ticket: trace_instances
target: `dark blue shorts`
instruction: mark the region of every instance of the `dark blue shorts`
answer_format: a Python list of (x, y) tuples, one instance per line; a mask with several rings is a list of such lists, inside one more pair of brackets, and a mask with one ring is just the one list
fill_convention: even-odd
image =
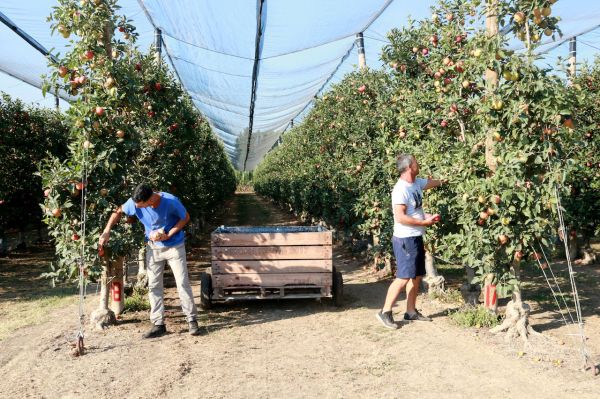
[(406, 279), (414, 278), (419, 276), (423, 276), (426, 274), (425, 269), (425, 252), (423, 238), (422, 236), (400, 238), (393, 235), (392, 240), (394, 253), (397, 264), (396, 277)]

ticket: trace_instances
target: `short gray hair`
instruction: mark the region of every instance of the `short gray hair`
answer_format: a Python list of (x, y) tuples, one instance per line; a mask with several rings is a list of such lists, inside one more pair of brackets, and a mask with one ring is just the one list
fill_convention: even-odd
[(396, 165), (397, 169), (400, 174), (404, 173), (405, 169), (406, 171), (416, 159), (415, 158), (412, 154), (402, 154), (397, 157)]

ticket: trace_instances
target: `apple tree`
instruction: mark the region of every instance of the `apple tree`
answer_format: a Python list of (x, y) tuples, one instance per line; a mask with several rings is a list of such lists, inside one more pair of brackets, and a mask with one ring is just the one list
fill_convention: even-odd
[[(41, 180), (38, 176), (34, 175), (37, 170), (37, 165), (49, 154), (62, 159), (66, 158), (67, 148), (66, 137), (67, 128), (59, 112), (24, 105), (21, 101), (12, 99), (4, 93), (0, 99), (0, 157), (1, 161), (0, 166), (0, 238), (3, 242), (0, 246), (0, 252), (4, 251), (4, 233), (9, 229), (17, 229), (22, 238), (22, 234), (29, 227), (40, 228), (42, 215), (39, 204), (44, 199)], [(19, 245), (25, 245), (22, 240)]]

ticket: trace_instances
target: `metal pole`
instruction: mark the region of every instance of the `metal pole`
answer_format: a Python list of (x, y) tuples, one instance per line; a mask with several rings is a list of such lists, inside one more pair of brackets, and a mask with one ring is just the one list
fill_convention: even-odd
[(577, 47), (576, 37), (572, 37), (570, 40), (569, 45), (569, 62), (568, 73), (570, 80), (576, 76), (576, 61), (577, 51), (576, 47)]
[(362, 69), (366, 68), (366, 58), (364, 48), (364, 43), (363, 32), (356, 34), (356, 43), (358, 50), (358, 52), (359, 68)]
[(59, 98), (57, 94), (55, 97), (55, 106), (57, 111), (60, 111), (60, 107)]
[(162, 31), (160, 28), (156, 28), (155, 33), (155, 40), (156, 58), (158, 62), (161, 60), (162, 46)]

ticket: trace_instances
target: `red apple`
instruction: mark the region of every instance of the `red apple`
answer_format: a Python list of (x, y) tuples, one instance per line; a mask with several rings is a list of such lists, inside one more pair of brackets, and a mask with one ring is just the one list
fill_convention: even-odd
[(92, 60), (94, 57), (95, 53), (93, 51), (89, 50), (87, 51), (86, 51), (84, 55), (87, 60)]
[(154, 86), (156, 91), (161, 91), (162, 89), (162, 84), (160, 82), (156, 82)]
[(86, 187), (86, 183), (84, 182), (77, 182), (75, 185), (76, 189), (78, 190), (82, 190)]
[(448, 122), (446, 120), (442, 120), (440, 123), (440, 126), (444, 128), (446, 128), (448, 126)]
[(483, 212), (480, 212), (479, 216), (481, 220), (487, 220), (489, 216), (487, 212), (481, 211)]
[(422, 55), (425, 56), (427, 56), (429, 54), (429, 50), (426, 48), (425, 47), (422, 51)]
[(51, 211), (51, 212), (53, 216), (58, 218), (59, 217), (62, 215), (62, 212), (60, 208), (56, 208)]
[(125, 32), (125, 28), (123, 26), (119, 26), (118, 30), (121, 32)]
[(135, 66), (135, 70), (137, 71), (141, 71), (142, 67), (141, 63), (136, 63)]
[(63, 66), (59, 66), (58, 71), (59, 76), (61, 77), (65, 77), (68, 73), (69, 71), (67, 67)]
[(73, 233), (71, 237), (73, 241), (77, 241), (81, 238), (80, 237), (77, 233)]
[(126, 133), (122, 130), (117, 130), (116, 135), (119, 138), (124, 138), (125, 134)]
[(104, 115), (105, 113), (105, 109), (102, 107), (99, 106), (95, 108), (95, 114), (100, 117)]
[(509, 237), (507, 235), (503, 234), (502, 234), (498, 236), (498, 240), (501, 245), (505, 245), (509, 240)]
[(448, 66), (449, 66), (452, 61), (449, 57), (445, 57), (443, 60), (443, 65)]
[(366, 86), (365, 85), (361, 85), (358, 89), (358, 92), (361, 93), (365, 92), (366, 88)]

